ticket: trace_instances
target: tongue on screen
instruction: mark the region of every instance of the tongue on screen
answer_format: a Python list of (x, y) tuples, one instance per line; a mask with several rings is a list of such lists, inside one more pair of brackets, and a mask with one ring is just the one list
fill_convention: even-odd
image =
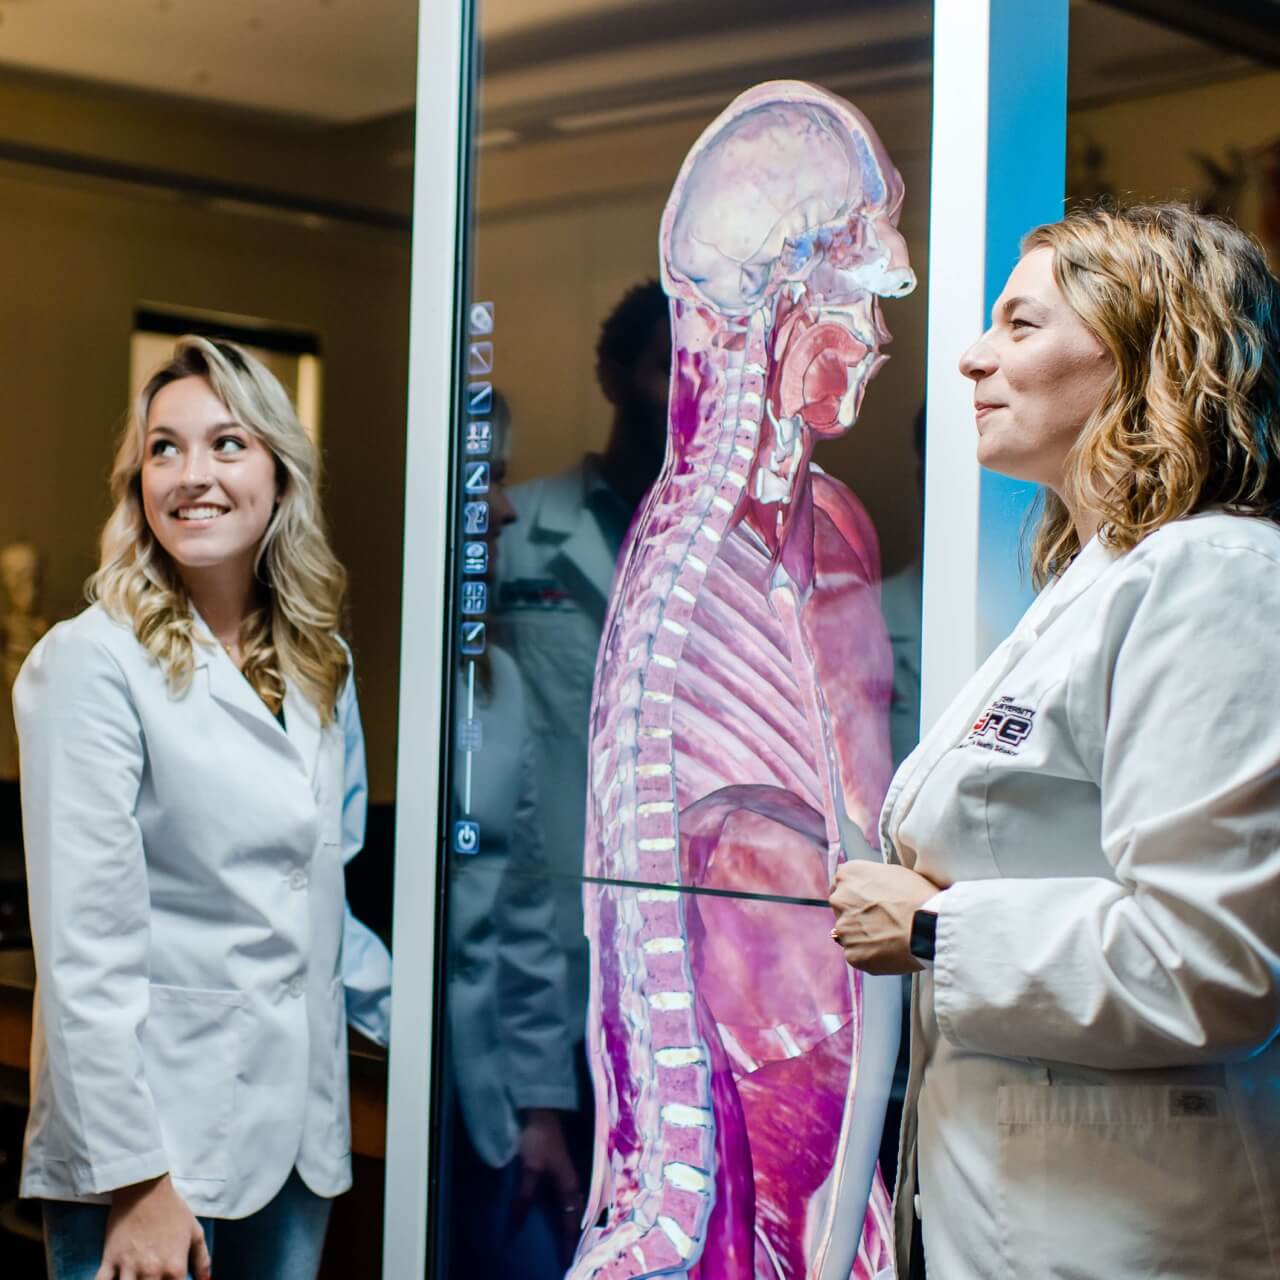
[(779, 388), (780, 409), (787, 416), (800, 415), (813, 430), (822, 431), (837, 426), (841, 401), (848, 391), (850, 374), (869, 350), (841, 325), (830, 323), (815, 324), (795, 338), (786, 357)]

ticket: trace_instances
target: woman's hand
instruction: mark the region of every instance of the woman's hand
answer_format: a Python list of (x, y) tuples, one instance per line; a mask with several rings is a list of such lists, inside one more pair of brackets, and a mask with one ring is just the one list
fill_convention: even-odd
[(108, 1218), (103, 1260), (94, 1280), (188, 1280), (212, 1280), (211, 1263), (202, 1228), (166, 1175), (115, 1190)]
[(864, 860), (844, 861), (838, 868), (828, 898), (836, 918), (831, 937), (842, 946), (848, 964), (872, 974), (909, 974), (924, 968), (908, 950), (914, 913), (939, 891), (939, 887), (921, 875), (902, 866)]

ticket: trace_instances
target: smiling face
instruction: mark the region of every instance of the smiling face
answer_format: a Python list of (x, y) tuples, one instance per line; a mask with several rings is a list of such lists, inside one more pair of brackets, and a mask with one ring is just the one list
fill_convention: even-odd
[(992, 326), (962, 357), (959, 370), (973, 381), (978, 440), (977, 455), (980, 465), (1017, 479), (1043, 484), (1062, 495), (1067, 456), (1112, 382), (1115, 367), (1109, 353), (1063, 298), (1053, 274), (1053, 250), (1043, 246), (1026, 254), (1015, 268), (993, 309)]
[(276, 461), (268, 448), (253, 434), (237, 422), (203, 377), (189, 376), (167, 384), (152, 399), (147, 417), (141, 483), (143, 504), (148, 526), (184, 577), (213, 570), (251, 577), (257, 553), (277, 499)]

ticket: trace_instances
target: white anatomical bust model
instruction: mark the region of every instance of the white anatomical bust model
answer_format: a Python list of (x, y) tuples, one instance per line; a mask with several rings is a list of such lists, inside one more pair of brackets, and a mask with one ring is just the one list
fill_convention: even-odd
[(13, 684), (27, 655), (48, 628), (48, 621), (38, 614), (43, 573), (38, 549), (26, 542), (17, 542), (0, 549), (0, 585), (3, 589), (4, 612), (0, 616), (0, 680), (3, 687), (3, 709), (0, 713), (0, 778), (12, 779), (17, 777), (17, 746), (12, 719), (11, 700)]

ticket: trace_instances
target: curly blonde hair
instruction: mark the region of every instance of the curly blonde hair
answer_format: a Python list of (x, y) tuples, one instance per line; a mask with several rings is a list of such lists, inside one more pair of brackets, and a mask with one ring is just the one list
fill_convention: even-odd
[(239, 639), (245, 677), (274, 713), (283, 705), (287, 680), (292, 680), (316, 708), (323, 724), (330, 722), (349, 671), (348, 653), (337, 635), (346, 587), (346, 573), (330, 548), (317, 496), (320, 459), (281, 384), (260, 362), (233, 344), (192, 335), (178, 339), (171, 360), (153, 374), (141, 391), (120, 440), (111, 475), (112, 512), (102, 532), (99, 567), (86, 584), (86, 595), (132, 629), (141, 645), (165, 671), (171, 692), (178, 697), (190, 686), (195, 663), (192, 605), (172, 560), (155, 537), (145, 517), (140, 485), (148, 416), (154, 397), (169, 384), (191, 376), (205, 379), (234, 419), (267, 447), (275, 459), (279, 500), (258, 550), (254, 571), (261, 586), (259, 606), (243, 625)]
[(1280, 287), (1259, 244), (1231, 223), (1171, 202), (1116, 209), (1093, 207), (1073, 211), (1061, 221), (1036, 228), (1022, 240), (1023, 254), (1044, 246), (1052, 250), (1055, 279), (1065, 299), (1114, 360), (1115, 379), (1069, 454), (1064, 498), (1047, 491), (1030, 558), (1037, 586), (1062, 571), (1080, 547), (1069, 507), (1100, 515), (1100, 538), (1123, 552), (1169, 521), (1215, 506), (1280, 520)]

